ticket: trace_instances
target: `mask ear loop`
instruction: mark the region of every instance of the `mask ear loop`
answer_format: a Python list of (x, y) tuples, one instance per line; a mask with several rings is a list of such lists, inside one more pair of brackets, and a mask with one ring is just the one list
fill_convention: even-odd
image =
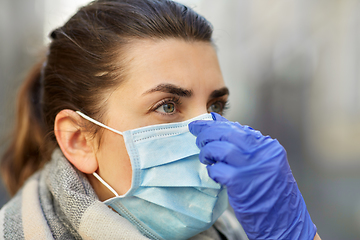
[[(76, 111), (77, 115), (78, 114), (85, 119), (99, 126), (107, 129), (111, 131), (119, 134), (123, 136), (123, 133), (119, 131), (105, 125), (91, 118), (79, 111)], [(93, 172), (93, 175), (106, 187), (117, 197), (119, 196), (115, 190), (107, 183), (95, 172)]]
[(119, 196), (115, 190), (107, 183), (95, 172), (92, 174), (106, 187), (117, 197)]
[(121, 135), (123, 135), (123, 133), (119, 131), (105, 125), (91, 118), (79, 111), (76, 111), (77, 115), (78, 114), (85, 119), (97, 125), (107, 129), (113, 132), (117, 133)]

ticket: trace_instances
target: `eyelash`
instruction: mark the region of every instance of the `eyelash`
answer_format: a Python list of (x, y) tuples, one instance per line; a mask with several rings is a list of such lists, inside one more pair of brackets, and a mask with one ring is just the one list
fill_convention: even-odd
[(166, 115), (171, 115), (176, 113), (177, 111), (178, 106), (182, 105), (181, 104), (180, 98), (176, 97), (172, 97), (170, 98), (164, 99), (159, 102), (150, 109), (150, 111), (155, 111), (160, 107), (164, 105), (169, 103), (173, 103), (175, 105), (175, 109), (174, 113), (167, 114), (165, 113), (158, 112), (159, 114)]
[[(154, 111), (155, 111), (162, 106), (169, 103), (173, 103), (175, 106), (175, 111), (172, 113), (164, 113), (158, 112), (159, 114), (166, 115), (171, 115), (176, 113), (178, 109), (178, 108), (182, 103), (178, 97), (172, 97), (170, 98), (164, 99), (159, 102), (150, 109), (149, 112)], [(211, 103), (208, 108), (212, 105), (216, 103), (221, 103), (222, 105), (221, 115), (222, 114), (223, 116), (228, 108), (229, 110), (229, 102), (230, 101), (226, 100), (218, 99), (220, 100), (216, 100)]]

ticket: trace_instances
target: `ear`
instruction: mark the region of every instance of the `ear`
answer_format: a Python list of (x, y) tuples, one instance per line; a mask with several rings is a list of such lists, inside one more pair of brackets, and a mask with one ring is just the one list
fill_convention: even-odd
[(93, 138), (89, 138), (91, 133), (85, 131), (84, 125), (85, 125), (84, 121), (87, 121), (82, 118), (75, 112), (71, 110), (66, 109), (59, 112), (55, 118), (54, 131), (58, 144), (66, 158), (80, 171), (87, 174), (91, 174), (98, 169), (98, 164), (95, 153), (96, 147)]

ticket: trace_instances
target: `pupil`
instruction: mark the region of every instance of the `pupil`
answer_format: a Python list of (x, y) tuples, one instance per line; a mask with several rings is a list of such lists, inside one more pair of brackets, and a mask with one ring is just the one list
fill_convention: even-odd
[(164, 103), (163, 108), (166, 113), (172, 113), (174, 110), (174, 104), (165, 104)]
[(211, 108), (213, 112), (219, 113), (221, 111), (220, 107), (221, 108), (219, 103), (216, 103), (212, 105)]

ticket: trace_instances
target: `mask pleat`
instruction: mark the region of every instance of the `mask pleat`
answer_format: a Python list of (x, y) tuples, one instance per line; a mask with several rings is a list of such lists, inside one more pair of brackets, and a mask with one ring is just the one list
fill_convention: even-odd
[(194, 188), (201, 192), (205, 194), (213, 197), (217, 197), (219, 193), (218, 189), (206, 188), (198, 187)]
[[(208, 223), (211, 222), (212, 211), (214, 207), (217, 200), (215, 197), (211, 198), (207, 196), (202, 194), (196, 193), (198, 190), (191, 188), (169, 188), (152, 188), (150, 195), (144, 188), (134, 194), (134, 196), (138, 197), (152, 203), (166, 208), (183, 214), (188, 216)], [(189, 192), (194, 192), (193, 194), (189, 194)]]
[(183, 159), (181, 161), (173, 162), (171, 164), (166, 164), (152, 168), (147, 169), (141, 172), (141, 186), (174, 187), (172, 186), (185, 187), (196, 187), (216, 189), (220, 189), (222, 187), (211, 179), (208, 175), (207, 170), (205, 165), (201, 164), (198, 159), (198, 155), (194, 155)]
[[(166, 137), (157, 137), (156, 141), (146, 140), (139, 142), (134, 143), (138, 151), (138, 155), (140, 159), (151, 159), (151, 161), (140, 161), (140, 168), (145, 169), (162, 165), (176, 161), (185, 158), (189, 156), (198, 154), (200, 152), (195, 143), (196, 139), (190, 132), (186, 132), (178, 135), (174, 135)], [(186, 139), (186, 141), (183, 140)], [(183, 150), (186, 149), (186, 151)]]

